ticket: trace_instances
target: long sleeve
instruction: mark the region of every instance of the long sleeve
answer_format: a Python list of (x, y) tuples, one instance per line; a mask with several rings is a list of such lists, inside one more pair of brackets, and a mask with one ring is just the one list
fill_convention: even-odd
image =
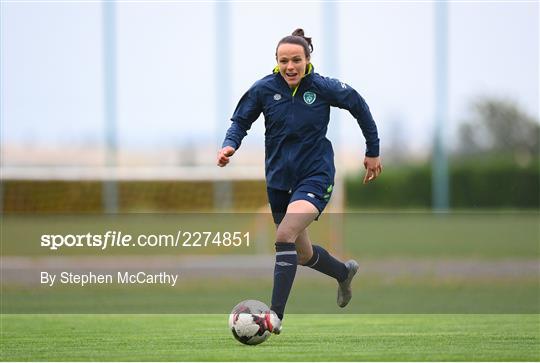
[(243, 95), (238, 104), (231, 119), (232, 123), (226, 134), (222, 147), (230, 146), (237, 150), (240, 146), (243, 139), (247, 134), (247, 132), (251, 127), (252, 123), (258, 118), (262, 111), (257, 95), (256, 84), (255, 84)]
[(327, 95), (331, 105), (348, 110), (357, 121), (360, 127), (366, 142), (366, 151), (365, 155), (371, 157), (375, 157), (379, 156), (379, 141), (377, 127), (367, 104), (358, 92), (348, 85), (336, 79), (329, 78), (325, 78), (327, 89)]

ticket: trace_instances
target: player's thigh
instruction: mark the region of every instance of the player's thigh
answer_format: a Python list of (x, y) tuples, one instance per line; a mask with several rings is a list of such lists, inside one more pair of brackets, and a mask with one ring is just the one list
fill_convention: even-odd
[(287, 211), (287, 208), (290, 202), (291, 194), (287, 191), (280, 190), (272, 188), (267, 188), (267, 194), (274, 222), (277, 226), (281, 223)]
[(278, 240), (283, 239), (283, 242), (295, 242), (300, 233), (310, 225), (319, 214), (318, 209), (310, 202), (303, 200), (298, 200), (289, 204), (287, 211), (277, 230)]
[(330, 199), (332, 190), (331, 186), (327, 187), (322, 183), (318, 181), (312, 180), (307, 180), (299, 184), (292, 194), (289, 205), (296, 201), (301, 200), (306, 201), (310, 203), (318, 210), (318, 214), (315, 220), (317, 220), (322, 213), (326, 207)]

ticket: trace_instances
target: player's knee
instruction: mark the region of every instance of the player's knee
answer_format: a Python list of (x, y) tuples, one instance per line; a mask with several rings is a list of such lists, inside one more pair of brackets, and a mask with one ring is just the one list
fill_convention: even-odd
[(299, 233), (292, 228), (289, 227), (285, 225), (282, 224), (278, 227), (276, 235), (276, 240), (279, 242), (295, 242), (296, 239)]

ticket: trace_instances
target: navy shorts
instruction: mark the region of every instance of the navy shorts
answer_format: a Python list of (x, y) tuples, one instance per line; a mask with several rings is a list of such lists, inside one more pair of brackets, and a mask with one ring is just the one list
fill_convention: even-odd
[(315, 206), (319, 212), (319, 214), (315, 220), (317, 220), (325, 208), (329, 201), (333, 190), (333, 185), (323, 185), (323, 183), (306, 181), (299, 184), (293, 189), (289, 191), (281, 190), (267, 187), (267, 192), (273, 218), (276, 224), (280, 224), (286, 213), (288, 205), (293, 202), (299, 200), (306, 200)]

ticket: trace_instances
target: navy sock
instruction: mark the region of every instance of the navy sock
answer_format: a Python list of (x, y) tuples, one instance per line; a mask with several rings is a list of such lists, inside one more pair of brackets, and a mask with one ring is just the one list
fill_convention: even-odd
[(311, 268), (312, 268), (336, 279), (340, 282), (344, 281), (348, 275), (348, 270), (344, 263), (338, 260), (332, 256), (322, 247), (317, 245), (313, 245), (313, 255), (311, 259), (304, 265)]
[(286, 303), (292, 287), (297, 268), (297, 255), (295, 245), (295, 243), (288, 243), (276, 242), (275, 246), (276, 252), (276, 259), (274, 271), (274, 280), (271, 309), (275, 312), (280, 319), (283, 319), (284, 312)]

